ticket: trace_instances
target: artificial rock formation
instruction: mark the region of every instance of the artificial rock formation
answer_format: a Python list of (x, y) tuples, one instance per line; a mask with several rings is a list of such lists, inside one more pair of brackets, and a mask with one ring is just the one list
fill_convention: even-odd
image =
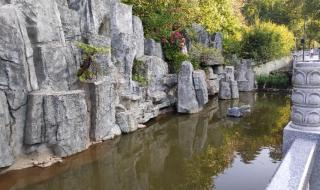
[(144, 47), (145, 55), (154, 56), (156, 56), (163, 59), (163, 55), (162, 48), (160, 43), (155, 42), (155, 40), (151, 39), (145, 39), (144, 43)]
[[(196, 36), (195, 36), (197, 41), (207, 47), (211, 47), (219, 50), (222, 51), (223, 42), (223, 38), (221, 33), (216, 33), (212, 34), (212, 35), (208, 33), (204, 27), (198, 24), (194, 23), (193, 22), (192, 27), (193, 31), (195, 32)], [(192, 46), (187, 46), (190, 47)]]
[(76, 153), (85, 150), (89, 143), (89, 119), (87, 115), (87, 109), (84, 91), (76, 90), (78, 91), (54, 92), (49, 92), (43, 91), (33, 92), (29, 94), (27, 118), (25, 133), (25, 144), (32, 146), (32, 145), (45, 144), (50, 148), (51, 148), (55, 155), (65, 157)]
[(242, 60), (242, 63), (238, 65), (237, 64), (237, 68), (235, 72), (236, 80), (238, 83), (238, 87), (240, 92), (247, 92), (255, 90), (255, 75), (252, 68), (252, 61), (250, 60)]
[(9, 145), (13, 142), (10, 142), (12, 133), (11, 130), (11, 119), (9, 111), (9, 108), (6, 99), (6, 97), (4, 93), (0, 91), (0, 107), (1, 105), (0, 114), (0, 119), (1, 117), (0, 124), (0, 152), (1, 150), (0, 159), (0, 168), (5, 167), (11, 165), (14, 161), (13, 153), (12, 151), (12, 147)]
[[(89, 85), (89, 89), (91, 93), (90, 95), (91, 101), (91, 127), (90, 136), (93, 140), (97, 141), (112, 138), (117, 135), (121, 135), (116, 131), (120, 131), (119, 127), (116, 124), (115, 115), (116, 117), (116, 109), (115, 104), (116, 98), (115, 83), (110, 78), (106, 77), (102, 80)], [(115, 130), (118, 128), (119, 130)]]
[(212, 67), (208, 67), (206, 71), (206, 80), (208, 88), (208, 94), (212, 96), (218, 93), (219, 91), (219, 82), (218, 75), (214, 73)]
[(223, 79), (221, 79), (219, 85), (220, 85), (219, 90), (219, 99), (238, 99), (239, 97), (238, 83), (234, 79), (234, 67), (232, 66), (227, 66), (225, 69), (225, 75)]
[[(169, 73), (167, 64), (163, 59), (161, 44), (151, 39), (144, 39), (143, 27), (140, 19), (132, 14), (132, 6), (124, 4), (117, 0), (16, 0), (6, 1), (0, 0), (0, 102), (1, 108), (0, 113), (0, 168), (12, 165), (18, 157), (32, 153), (49, 153), (55, 156), (66, 157), (87, 149), (90, 144), (113, 138), (118, 135), (135, 131), (142, 124), (159, 115), (178, 102), (178, 111), (192, 113), (199, 111), (208, 101), (208, 95), (206, 77), (204, 71), (193, 71), (191, 63), (186, 63), (179, 75)], [(77, 72), (82, 62), (82, 51), (76, 46), (77, 41), (85, 42), (91, 45), (109, 48), (109, 52), (95, 58), (100, 71), (95, 81), (79, 82)], [(145, 85), (132, 80), (132, 71), (135, 58), (143, 63), (143, 75), (147, 82)], [(208, 81), (216, 80), (212, 74)]]
[(177, 111), (180, 113), (194, 113), (199, 112), (208, 101), (208, 96), (207, 87), (205, 79), (205, 75), (204, 71), (194, 71), (193, 68), (192, 64), (189, 62), (184, 62), (182, 63), (178, 78), (178, 98)]

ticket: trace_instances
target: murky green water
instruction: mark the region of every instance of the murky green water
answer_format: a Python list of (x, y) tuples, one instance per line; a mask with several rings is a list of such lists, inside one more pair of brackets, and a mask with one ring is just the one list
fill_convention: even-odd
[[(286, 95), (276, 94), (241, 94), (240, 101), (228, 101), (218, 102), (213, 100), (203, 112), (191, 116), (174, 114), (161, 117), (149, 123), (149, 128), (116, 139), (93, 147), (89, 150), (68, 159), (64, 163), (45, 169), (34, 168), (10, 173), (0, 176), (0, 190), (116, 190), (199, 190), (206, 189), (229, 190), (261, 190), (265, 188), (276, 169), (281, 159), (282, 129), (289, 120), (290, 108), (290, 101)], [(241, 119), (226, 118), (226, 108), (239, 105), (250, 104), (253, 111)]]

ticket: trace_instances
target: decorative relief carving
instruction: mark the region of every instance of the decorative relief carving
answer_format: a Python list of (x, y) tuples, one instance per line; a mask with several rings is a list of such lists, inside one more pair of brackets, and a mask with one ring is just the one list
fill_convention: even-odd
[(320, 106), (320, 94), (318, 93), (310, 93), (312, 94), (308, 94), (306, 101), (307, 104), (312, 105), (316, 105)]
[(312, 71), (308, 73), (307, 76), (307, 84), (314, 85), (319, 85), (320, 83), (320, 72), (318, 71)]
[(305, 73), (302, 72), (296, 69), (294, 70), (293, 83), (295, 85), (305, 85), (306, 83), (306, 77)]
[(299, 125), (311, 127), (320, 127), (320, 108), (309, 108), (303, 107), (293, 106), (292, 115), (292, 121), (294, 124)]
[(310, 65), (306, 65), (305, 67), (297, 67), (294, 69), (293, 76), (293, 84), (295, 85), (299, 85), (299, 86), (303, 85), (320, 86), (320, 68), (318, 64), (316, 67), (310, 67)]
[(320, 107), (320, 90), (316, 89), (308, 89), (296, 88), (293, 90), (292, 97), (292, 101), (294, 104), (315, 107), (315, 106)]

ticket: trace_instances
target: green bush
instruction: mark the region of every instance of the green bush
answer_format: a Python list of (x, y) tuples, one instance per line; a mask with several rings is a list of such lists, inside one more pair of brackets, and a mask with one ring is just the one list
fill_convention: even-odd
[(282, 89), (286, 89), (290, 87), (290, 82), (289, 78), (286, 74), (276, 73), (277, 74), (265, 75), (261, 75), (257, 77), (257, 80), (258, 86), (260, 89), (265, 88), (271, 88)]
[(289, 55), (291, 51), (294, 46), (295, 41), (294, 36), (286, 27), (282, 25), (278, 25), (268, 22), (266, 23), (258, 23), (252, 27), (244, 34), (242, 42), (241, 57), (248, 59), (254, 59), (258, 63), (263, 63), (285, 56)]
[(160, 41), (162, 37), (169, 37), (173, 26), (178, 24), (180, 28), (184, 28), (192, 23), (196, 16), (194, 7), (195, 5), (193, 1), (187, 0), (151, 0), (122, 0), (122, 2), (133, 5), (133, 10), (134, 14), (140, 17), (142, 21), (144, 26), (145, 34), (146, 38), (152, 38), (156, 40), (156, 41)]
[(164, 49), (164, 53), (166, 61), (169, 63), (169, 69), (171, 73), (178, 73), (180, 69), (182, 62), (188, 60), (188, 55), (184, 54), (179, 50), (176, 49), (169, 46), (166, 46), (162, 49)]
[(183, 29), (189, 26), (193, 23), (198, 23), (202, 25), (210, 32), (215, 32), (219, 31), (225, 34), (233, 34), (239, 29), (243, 22), (240, 9), (242, 6), (238, 0), (122, 0), (122, 2), (133, 5), (133, 10), (134, 14), (140, 17), (144, 26), (146, 38), (152, 38), (159, 41), (164, 37), (169, 37), (173, 26), (177, 24)]
[(180, 31), (176, 30), (171, 32), (170, 38), (162, 38), (161, 43), (162, 41), (162, 47), (164, 52), (165, 60), (168, 62), (170, 71), (171, 73), (175, 73), (179, 72), (182, 62), (188, 60), (189, 56), (188, 55), (183, 53), (182, 50), (184, 46), (185, 48), (185, 41), (186, 41), (183, 35)]

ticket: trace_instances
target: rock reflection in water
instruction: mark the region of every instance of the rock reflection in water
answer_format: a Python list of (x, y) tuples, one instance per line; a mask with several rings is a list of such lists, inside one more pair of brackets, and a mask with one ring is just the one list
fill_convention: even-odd
[[(268, 150), (270, 163), (274, 165), (275, 170), (281, 157), (281, 131), (289, 119), (290, 103), (285, 95), (260, 94), (244, 93), (238, 101), (222, 101), (212, 100), (204, 111), (198, 114), (190, 115), (181, 115), (175, 114), (160, 118), (150, 123), (148, 128), (99, 145), (83, 153), (68, 159), (65, 163), (45, 170), (29, 169), (0, 176), (0, 184), (1, 190), (17, 190), (68, 190), (72, 189), (83, 190), (163, 190), (179, 189), (211, 189), (215, 187), (214, 177), (222, 174), (227, 168), (232, 169), (235, 157), (239, 157), (243, 164), (254, 164), (253, 162), (260, 154), (261, 150)], [(226, 117), (226, 108), (251, 104), (252, 112), (240, 119)], [(251, 176), (259, 175), (263, 178), (272, 178), (265, 175), (262, 171), (258, 173), (242, 172), (249, 180)], [(262, 182), (252, 189), (263, 189), (267, 185)], [(235, 185), (241, 190), (241, 184)], [(230, 184), (233, 179), (227, 179)], [(251, 183), (247, 181), (242, 183)]]

